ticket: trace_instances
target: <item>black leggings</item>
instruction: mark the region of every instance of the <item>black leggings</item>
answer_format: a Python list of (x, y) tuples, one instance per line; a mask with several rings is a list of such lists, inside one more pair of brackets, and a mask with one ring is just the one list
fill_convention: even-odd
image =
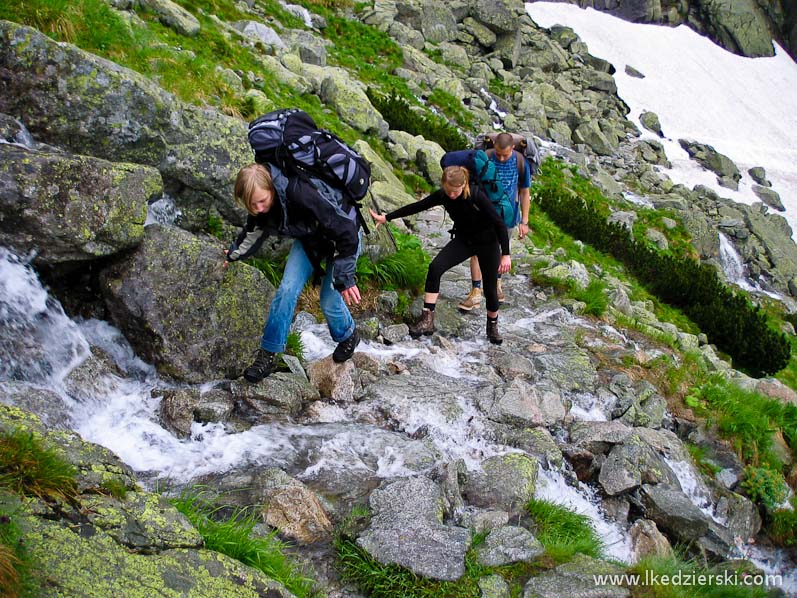
[(500, 263), (500, 247), (497, 240), (477, 245), (470, 245), (455, 237), (437, 255), (430, 264), (425, 285), (425, 293), (439, 293), (441, 276), (451, 268), (474, 255), (478, 257), (483, 279), (483, 289), (486, 301), (487, 311), (498, 312), (499, 304), (497, 293), (497, 270)]

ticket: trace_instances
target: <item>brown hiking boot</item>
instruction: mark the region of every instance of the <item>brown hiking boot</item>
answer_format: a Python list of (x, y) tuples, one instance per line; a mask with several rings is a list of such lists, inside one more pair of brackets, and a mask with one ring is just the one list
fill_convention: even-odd
[(459, 309), (463, 311), (470, 311), (476, 308), (480, 308), (482, 300), (482, 288), (472, 288), (470, 292), (466, 298), (458, 305)]
[(409, 327), (409, 333), (412, 338), (417, 338), (423, 335), (431, 335), (434, 331), (434, 312), (428, 309), (424, 308), (420, 319), (413, 325)]
[(501, 278), (497, 279), (497, 296), (499, 303), (500, 304), (504, 302), (505, 296), (502, 289), (502, 283)]
[(503, 340), (498, 330), (497, 319), (492, 321), (489, 317), (487, 318), (486, 333), (489, 341), (493, 344), (499, 345), (502, 344)]

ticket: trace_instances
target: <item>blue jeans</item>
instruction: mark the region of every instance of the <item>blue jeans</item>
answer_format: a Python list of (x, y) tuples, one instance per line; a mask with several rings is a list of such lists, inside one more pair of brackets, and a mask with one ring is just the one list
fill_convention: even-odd
[[(296, 240), (291, 248), (284, 271), (283, 277), (271, 305), (261, 341), (261, 348), (272, 353), (283, 353), (299, 296), (313, 273), (313, 267), (300, 241)], [(327, 263), (326, 273), (321, 285), (320, 306), (328, 325), (333, 341), (340, 342), (349, 338), (354, 333), (355, 323), (341, 295), (332, 285), (333, 267)]]

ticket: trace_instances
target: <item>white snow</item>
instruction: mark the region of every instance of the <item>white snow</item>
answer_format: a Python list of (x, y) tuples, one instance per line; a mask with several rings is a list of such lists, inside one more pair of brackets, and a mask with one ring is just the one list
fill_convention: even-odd
[[(607, 60), (614, 65), (618, 94), (630, 108), (629, 118), (643, 133), (643, 138), (660, 139), (641, 126), (639, 116), (644, 110), (658, 114), (665, 138), (661, 140), (674, 169), (665, 171), (673, 181), (690, 187), (702, 183), (734, 201), (749, 204), (759, 200), (752, 190), (753, 182), (747, 171), (754, 166), (763, 166), (774, 190), (779, 194), (786, 209), (785, 216), (794, 231), (797, 225), (797, 64), (776, 44), (776, 56), (754, 59), (734, 55), (683, 25), (675, 28), (663, 26), (631, 23), (592, 9), (582, 9), (570, 4), (537, 2), (526, 4), (527, 12), (538, 26), (549, 28), (557, 23), (572, 28), (587, 45), (592, 55)], [(677, 143), (681, 137), (710, 145), (733, 160), (743, 176), (738, 193), (719, 186), (715, 175), (697, 165)], [(646, 76), (642, 79), (632, 77), (624, 72), (627, 64)]]

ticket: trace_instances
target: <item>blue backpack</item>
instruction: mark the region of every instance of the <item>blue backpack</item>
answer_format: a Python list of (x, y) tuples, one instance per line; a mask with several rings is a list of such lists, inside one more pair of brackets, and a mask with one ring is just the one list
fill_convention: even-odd
[(443, 169), (449, 166), (461, 166), (467, 168), (470, 174), (470, 178), (481, 188), (492, 202), (497, 212), (508, 228), (515, 227), (519, 219), (519, 207), (517, 202), (505, 192), (504, 188), (499, 179), (495, 164), (483, 150), (472, 149), (447, 152), (440, 160), (440, 164)]

